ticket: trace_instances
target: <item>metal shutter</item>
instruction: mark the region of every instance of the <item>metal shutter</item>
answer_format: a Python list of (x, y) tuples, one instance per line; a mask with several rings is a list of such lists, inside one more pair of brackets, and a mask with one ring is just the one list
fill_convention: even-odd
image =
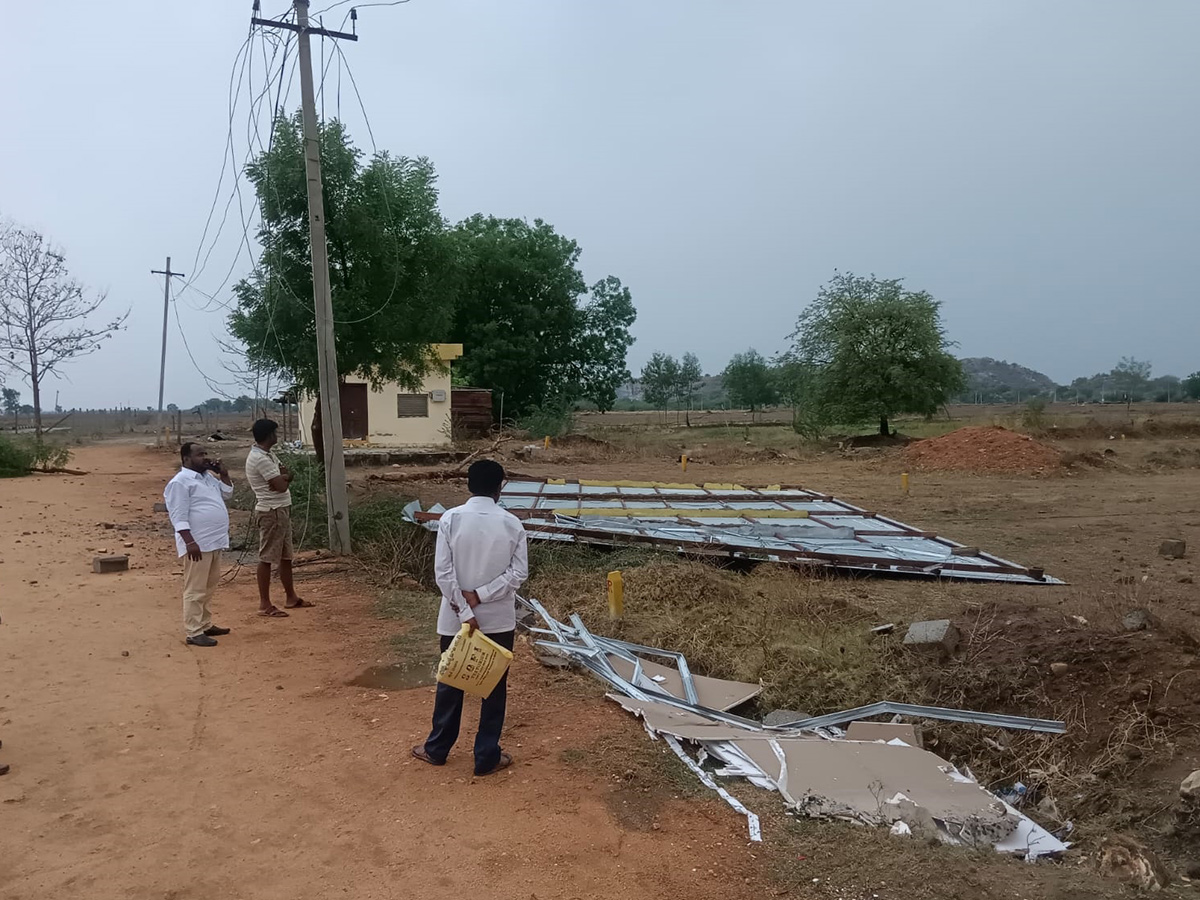
[(402, 418), (409, 417), (415, 417), (428, 418), (428, 394), (406, 394), (402, 393), (397, 395), (397, 415)]

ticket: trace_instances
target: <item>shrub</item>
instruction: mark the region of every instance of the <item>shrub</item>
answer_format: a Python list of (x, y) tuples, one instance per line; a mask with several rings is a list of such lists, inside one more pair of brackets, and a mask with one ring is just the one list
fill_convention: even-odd
[(560, 400), (551, 399), (534, 408), (516, 423), (520, 428), (528, 432), (531, 438), (538, 439), (547, 436), (554, 438), (560, 437), (570, 432), (573, 425), (573, 411), (570, 405)]
[(21, 477), (38, 469), (46, 471), (64, 467), (71, 458), (71, 452), (67, 447), (26, 438), (0, 436), (0, 477)]

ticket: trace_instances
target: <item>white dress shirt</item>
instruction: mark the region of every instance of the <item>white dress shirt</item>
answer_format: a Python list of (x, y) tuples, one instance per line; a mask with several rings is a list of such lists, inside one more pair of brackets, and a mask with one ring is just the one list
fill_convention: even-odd
[(164, 498), (174, 531), (178, 555), (182, 558), (186, 553), (186, 545), (179, 532), (188, 529), (202, 552), (227, 549), (229, 545), (229, 514), (224, 501), (233, 494), (233, 487), (225, 484), (212, 472), (199, 473), (185, 467), (171, 479), (164, 491)]
[[(527, 544), (525, 530), (519, 520), (488, 497), (474, 496), (463, 505), (446, 511), (439, 520), (434, 568), (436, 581), (443, 595), (436, 627), (440, 636), (456, 635), (464, 623), (474, 616), (485, 635), (515, 630), (515, 600), (518, 588), (528, 579)], [(481, 602), (473, 610), (463, 597), (462, 590), (474, 590)]]

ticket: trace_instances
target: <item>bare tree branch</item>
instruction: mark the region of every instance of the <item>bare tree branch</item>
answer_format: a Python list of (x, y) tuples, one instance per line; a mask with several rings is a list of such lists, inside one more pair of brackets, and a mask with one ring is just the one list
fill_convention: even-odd
[(128, 311), (100, 325), (86, 321), (107, 299), (103, 292), (88, 298), (81, 283), (70, 276), (63, 254), (36, 231), (4, 223), (0, 228), (0, 365), (18, 374), (32, 387), (36, 435), (40, 438), (42, 433), (40, 393), (42, 380), (49, 374), (58, 374), (62, 365), (98, 350), (104, 341), (121, 329), (128, 316)]

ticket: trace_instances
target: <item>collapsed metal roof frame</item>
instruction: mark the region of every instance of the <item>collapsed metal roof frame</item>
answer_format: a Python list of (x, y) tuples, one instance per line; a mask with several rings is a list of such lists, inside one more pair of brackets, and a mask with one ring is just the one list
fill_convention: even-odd
[[(810, 787), (799, 794), (788, 786), (788, 762), (783, 745), (814, 747), (801, 739), (806, 735), (817, 743), (847, 740), (846, 748), (881, 747), (883, 742), (855, 742), (835, 725), (895, 711), (913, 716), (1053, 733), (1065, 732), (1065, 724), (1059, 721), (884, 702), (772, 728), (734, 714), (705, 707), (690, 700), (699, 693), (689, 669), (680, 667), (683, 697), (671, 693), (643, 673), (637, 654), (684, 659), (682, 654), (613, 639), (591, 633), (578, 615), (570, 615), (570, 625), (556, 620), (536, 599), (517, 596), (519, 602), (543, 620), (544, 629), (525, 623), (531, 633), (554, 638), (534, 642), (587, 670), (620, 692), (607, 695), (640, 717), (649, 736), (663, 739), (678, 758), (706, 785), (746, 819), (751, 841), (763, 840), (758, 816), (722, 787), (713, 776), (742, 776), (758, 786), (778, 791), (793, 810), (805, 811), (814, 795)], [(925, 811), (939, 838), (949, 843), (976, 846), (985, 837), (997, 851), (1017, 853), (1028, 860), (1057, 855), (1069, 846), (978, 784), (968, 770), (963, 774), (944, 759), (917, 749), (950, 785), (973, 784), (991, 803), (986, 809), (1001, 812), (1012, 824), (1011, 833), (989, 835), (987, 822), (974, 834), (978, 813), (953, 818), (953, 807)], [(757, 742), (768, 745), (778, 761), (778, 774), (773, 776), (755, 760), (750, 748)], [(877, 806), (895, 805), (897, 821), (905, 821), (902, 803), (920, 812), (921, 795), (912, 798), (900, 792), (884, 804), (876, 797)], [(675, 711), (688, 717), (673, 724), (658, 714), (653, 725), (646, 704)], [(910, 744), (895, 740), (886, 742), (897, 756), (888, 760), (901, 764), (914, 751)], [(635, 658), (632, 678), (624, 678), (612, 664), (613, 658)], [(856, 813), (852, 807), (844, 811), (806, 812), (819, 818), (842, 817)], [(701, 747), (698, 761), (682, 749), (681, 738)], [(889, 820), (881, 815), (865, 819), (860, 811), (851, 820), (887, 825)], [(702, 767), (708, 756), (725, 764), (712, 773)]]
[[(690, 484), (552, 479), (544, 481), (527, 480), (508, 482), (501, 495), (501, 503), (523, 522), (530, 538), (607, 545), (642, 545), (701, 555), (780, 562), (878, 574), (1035, 584), (1063, 584), (1039, 568), (1027, 567), (803, 487), (777, 485), (756, 489), (734, 484)], [(431, 523), (440, 518), (440, 511), (412, 512), (418, 523)]]

